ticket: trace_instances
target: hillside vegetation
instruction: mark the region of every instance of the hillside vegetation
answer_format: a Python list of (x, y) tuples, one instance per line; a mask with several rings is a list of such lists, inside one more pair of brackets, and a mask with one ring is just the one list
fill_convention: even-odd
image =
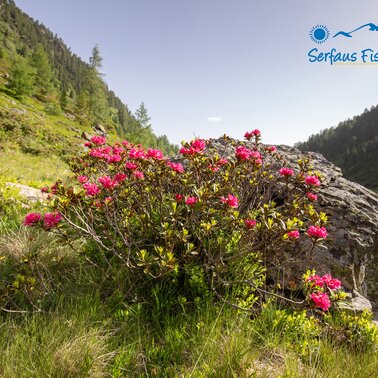
[(340, 123), (337, 127), (332, 127), (324, 130), (317, 134), (313, 135), (305, 142), (296, 143), (296, 147), (303, 151), (308, 151), (319, 152), (336, 165), (341, 168), (345, 177), (351, 180), (359, 183), (373, 190), (378, 191), (378, 105), (368, 110), (366, 109), (363, 114), (359, 115)]
[(88, 63), (70, 51), (63, 41), (44, 26), (24, 13), (10, 0), (0, 0), (0, 136), (2, 153), (0, 159), (1, 167), (0, 174), (12, 179), (27, 183), (34, 181), (50, 181), (55, 173), (63, 174), (67, 166), (68, 157), (82, 149), (83, 141), (80, 136), (85, 132), (92, 136), (95, 132), (93, 127), (99, 125), (103, 126), (110, 140), (123, 139), (161, 149), (166, 153), (177, 151), (177, 147), (170, 144), (166, 136), (157, 137), (152, 131), (148, 112), (143, 103), (133, 115), (128, 108), (107, 86), (101, 73), (102, 59), (98, 46), (94, 47)]

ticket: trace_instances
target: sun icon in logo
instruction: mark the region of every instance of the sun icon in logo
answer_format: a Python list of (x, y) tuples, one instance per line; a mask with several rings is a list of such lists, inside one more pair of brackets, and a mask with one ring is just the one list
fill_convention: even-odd
[(316, 25), (311, 29), (309, 34), (311, 39), (315, 42), (319, 44), (324, 43), (328, 38), (330, 33), (329, 32), (328, 28), (324, 25)]

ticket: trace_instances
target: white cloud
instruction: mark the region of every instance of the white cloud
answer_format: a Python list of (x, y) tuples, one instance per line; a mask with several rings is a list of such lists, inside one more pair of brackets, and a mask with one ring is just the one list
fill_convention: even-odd
[(222, 122), (222, 117), (216, 116), (210, 116), (206, 119), (210, 122), (216, 123), (217, 122)]

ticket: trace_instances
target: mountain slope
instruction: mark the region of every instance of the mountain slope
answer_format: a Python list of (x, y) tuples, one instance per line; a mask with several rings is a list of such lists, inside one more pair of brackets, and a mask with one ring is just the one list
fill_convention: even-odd
[(25, 183), (42, 182), (48, 181), (65, 171), (70, 155), (80, 152), (84, 141), (80, 138), (84, 132), (92, 136), (100, 123), (111, 141), (124, 138), (133, 143), (141, 143), (148, 147), (158, 148), (167, 154), (177, 151), (177, 146), (170, 144), (166, 136), (156, 136), (152, 131), (147, 111), (143, 103), (134, 115), (122, 101), (107, 86), (100, 71), (102, 59), (98, 46), (94, 48), (88, 64), (70, 50), (58, 36), (20, 10), (12, 0), (0, 0), (0, 175)]
[(336, 165), (341, 168), (346, 178), (357, 182), (373, 190), (378, 191), (378, 105), (359, 115), (340, 123), (337, 127), (333, 127), (326, 129), (315, 135), (313, 135), (305, 142), (297, 143), (295, 146), (304, 151), (305, 150), (319, 152)]

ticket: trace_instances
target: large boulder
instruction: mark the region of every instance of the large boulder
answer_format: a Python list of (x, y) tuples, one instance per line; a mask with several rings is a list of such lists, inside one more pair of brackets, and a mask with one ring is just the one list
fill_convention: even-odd
[[(359, 184), (350, 181), (344, 178), (340, 169), (327, 160), (320, 153), (302, 152), (295, 148), (282, 145), (277, 147), (278, 151), (287, 162), (295, 166), (298, 159), (309, 157), (315, 170), (321, 172), (323, 179), (319, 192), (318, 206), (320, 210), (326, 213), (329, 217), (329, 223), (327, 227), (329, 235), (328, 241), (322, 246), (316, 247), (313, 253), (313, 260), (309, 261), (305, 251), (308, 247), (305, 240), (299, 247), (303, 249), (302, 261), (291, 268), (289, 263), (285, 272), (286, 282), (294, 282), (300, 279), (299, 274), (307, 267), (314, 267), (319, 274), (331, 273), (341, 279), (344, 287), (352, 293), (359, 293), (378, 304), (378, 198), (377, 194)], [(224, 157), (233, 155), (234, 147), (237, 141), (225, 138), (210, 140), (210, 145), (216, 148)]]

